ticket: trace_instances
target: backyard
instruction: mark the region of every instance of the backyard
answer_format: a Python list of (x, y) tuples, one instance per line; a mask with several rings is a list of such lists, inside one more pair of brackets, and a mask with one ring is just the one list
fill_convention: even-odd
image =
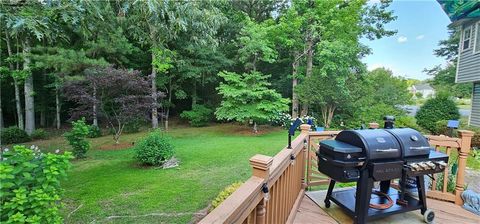
[[(286, 131), (277, 128), (267, 127), (269, 131), (265, 134), (253, 135), (243, 126), (228, 124), (222, 124), (203, 128), (193, 128), (182, 126), (172, 129), (167, 133), (174, 138), (176, 157), (181, 161), (178, 167), (165, 170), (153, 167), (143, 167), (134, 160), (132, 149), (112, 150), (99, 150), (100, 146), (113, 144), (112, 136), (108, 136), (92, 139), (92, 150), (87, 154), (87, 158), (73, 161), (73, 166), (68, 174), (68, 178), (62, 185), (65, 190), (64, 200), (65, 206), (63, 214), (66, 223), (106, 223), (110, 222), (121, 223), (150, 223), (154, 222), (175, 223), (186, 223), (193, 219), (194, 214), (207, 207), (213, 198), (225, 187), (234, 182), (246, 180), (251, 174), (248, 159), (258, 153), (269, 155), (274, 155), (286, 145)], [(68, 148), (67, 144), (61, 136), (52, 139), (27, 143), (27, 145), (34, 144), (53, 152), (57, 148)], [(122, 142), (134, 142), (143, 136), (146, 132), (122, 135)]]

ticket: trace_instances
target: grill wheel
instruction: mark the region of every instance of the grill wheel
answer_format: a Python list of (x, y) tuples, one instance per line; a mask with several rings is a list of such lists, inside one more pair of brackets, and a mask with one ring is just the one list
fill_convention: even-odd
[(435, 213), (432, 210), (428, 209), (427, 209), (424, 214), (424, 221), (429, 224), (433, 223), (435, 217)]

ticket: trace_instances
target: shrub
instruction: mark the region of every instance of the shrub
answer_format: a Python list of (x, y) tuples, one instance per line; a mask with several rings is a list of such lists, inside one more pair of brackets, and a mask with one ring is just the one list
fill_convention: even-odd
[(212, 204), (211, 210), (215, 209), (217, 207), (227, 198), (234, 192), (242, 185), (242, 182), (237, 182), (228, 186), (218, 194), (216, 198), (213, 200), (211, 204)]
[(13, 127), (5, 128), (2, 130), (0, 135), (1, 135), (2, 144), (7, 144), (18, 143), (27, 142), (31, 140), (31, 139), (25, 131), (15, 126), (11, 126)]
[(48, 137), (48, 133), (43, 129), (37, 129), (32, 132), (31, 137), (33, 139), (47, 139)]
[(94, 125), (90, 125), (89, 128), (88, 134), (87, 137), (90, 138), (94, 138), (101, 137), (101, 130), (98, 126)]
[(433, 134), (438, 135), (448, 135), (449, 133), (449, 131), (447, 127), (448, 121), (446, 120), (440, 120), (435, 123), (435, 129), (433, 133)]
[(421, 129), (416, 122), (415, 118), (410, 116), (399, 116), (395, 118), (395, 127), (407, 127), (412, 128), (418, 130), (420, 130)]
[(453, 100), (446, 96), (441, 96), (441, 95), (434, 98), (428, 99), (425, 103), (419, 110), (416, 115), (417, 123), (422, 127), (433, 133), (436, 131), (436, 122), (443, 120), (458, 120), (460, 117), (460, 115), (457, 107)]
[(196, 127), (200, 127), (208, 125), (208, 122), (210, 122), (212, 118), (213, 114), (213, 110), (209, 108), (204, 105), (200, 105), (199, 104), (192, 106), (192, 110), (188, 111), (183, 111), (180, 115), (181, 118), (189, 121), (190, 125)]
[(147, 136), (135, 144), (134, 148), (135, 154), (135, 158), (139, 160), (142, 163), (146, 165), (160, 166), (166, 161), (173, 157), (174, 153), (174, 148), (169, 137), (165, 136), (159, 131), (150, 132)]
[(0, 180), (1, 184), (0, 191), (0, 205), (2, 212), (0, 212), (0, 223), (62, 223), (63, 221), (59, 211), (62, 205), (61, 198), (62, 190), (60, 186), (60, 182), (66, 175), (66, 171), (70, 165), (68, 160), (72, 158), (70, 151), (63, 154), (41, 153), (38, 149), (33, 146), (30, 150), (24, 146), (16, 145), (11, 151), (6, 149), (0, 153)]
[(85, 123), (85, 119), (83, 118), (79, 120), (72, 122), (72, 130), (69, 132), (67, 132), (63, 135), (72, 147), (73, 153), (76, 159), (77, 158), (83, 158), (86, 156), (86, 152), (88, 151), (90, 147), (90, 143), (85, 139), (89, 133), (89, 126)]

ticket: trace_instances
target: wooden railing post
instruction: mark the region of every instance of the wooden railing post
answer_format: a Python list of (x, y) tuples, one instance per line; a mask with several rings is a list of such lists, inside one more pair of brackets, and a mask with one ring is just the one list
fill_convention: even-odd
[(377, 123), (369, 123), (369, 128), (372, 129), (378, 129), (379, 128), (379, 124)]
[(459, 130), (459, 136), (461, 140), (461, 146), (459, 149), (457, 177), (456, 179), (455, 196), (455, 204), (460, 205), (464, 204), (463, 203), (463, 199), (462, 201), (461, 195), (464, 190), (464, 182), (465, 172), (467, 160), (471, 147), (471, 140), (474, 134), (475, 133), (470, 131), (464, 130)]
[(308, 134), (309, 130), (310, 132), (311, 126), (307, 124), (302, 124), (301, 126), (300, 124), (301, 133), (304, 134)]
[(267, 182), (269, 177), (270, 169), (271, 164), (272, 166), (273, 159), (272, 157), (259, 154), (257, 154), (250, 159), (250, 165), (252, 166), (253, 172), (253, 176), (254, 176), (265, 179)]
[[(303, 157), (305, 158), (302, 158), (305, 163), (309, 158), (308, 152), (309, 153), (310, 142), (309, 134), (308, 134), (311, 128), (311, 126), (307, 124), (302, 124), (300, 127), (302, 135), (303, 134), (305, 134), (305, 137), (304, 141), (306, 144), (303, 149)], [(306, 189), (308, 185), (306, 178), (307, 172), (305, 172), (305, 166), (302, 166), (302, 171), (301, 173), (303, 174), (302, 181), (302, 189)]]
[[(270, 172), (270, 168), (272, 164), (273, 160), (273, 157), (257, 154), (250, 159), (250, 165), (252, 166), (253, 172), (253, 176), (260, 177), (258, 178), (263, 178), (268, 185), (268, 181)], [(262, 199), (256, 208), (257, 210), (255, 220), (256, 218), (256, 223), (260, 224), (264, 224), (266, 220), (266, 200)]]

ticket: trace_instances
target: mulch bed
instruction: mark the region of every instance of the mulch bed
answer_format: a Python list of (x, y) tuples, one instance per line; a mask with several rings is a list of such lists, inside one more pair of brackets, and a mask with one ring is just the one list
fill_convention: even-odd
[(133, 146), (133, 144), (131, 143), (118, 143), (120, 144), (104, 145), (100, 146), (99, 149), (102, 150), (120, 150), (129, 148)]

